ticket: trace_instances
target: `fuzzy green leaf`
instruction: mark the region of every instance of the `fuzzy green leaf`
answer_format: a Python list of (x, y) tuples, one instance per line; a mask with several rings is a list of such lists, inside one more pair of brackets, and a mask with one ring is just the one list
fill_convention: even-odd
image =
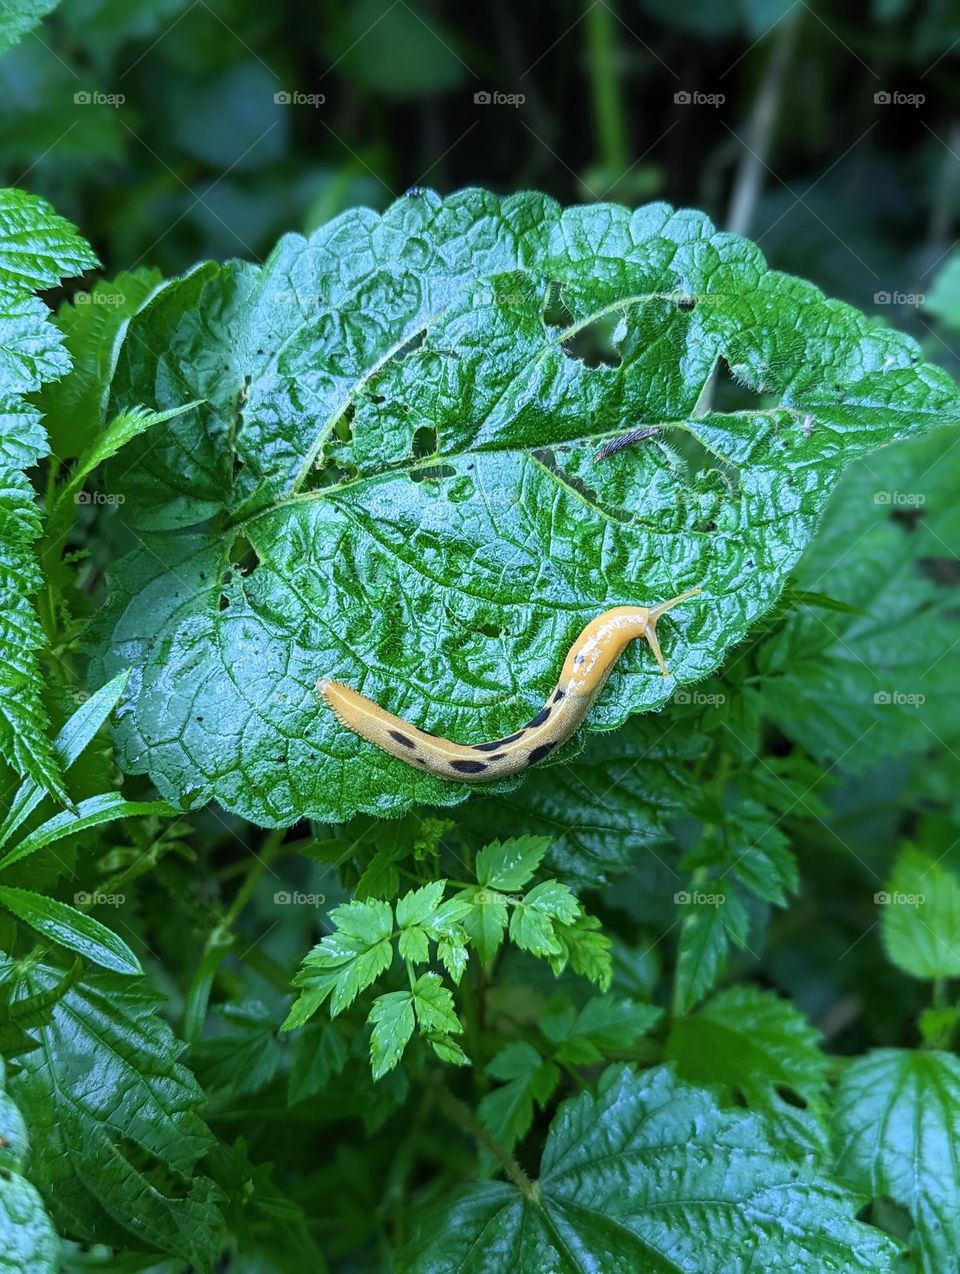
[(960, 1060), (944, 1052), (879, 1049), (853, 1061), (844, 1071), (834, 1099), (838, 1173), (855, 1189), (873, 1198), (888, 1197), (906, 1209), (916, 1225), (915, 1242), (923, 1274), (954, 1274), (960, 1267), (960, 1166), (956, 1152), (960, 1136)]
[[(586, 1094), (565, 1103), (554, 1120), (543, 1153), (536, 1200), (507, 1183), (474, 1184), (433, 1209), (400, 1265), (404, 1274), (482, 1274), (494, 1269), (539, 1274), (546, 1270), (616, 1274), (626, 1270), (699, 1272), (707, 1268), (730, 1274), (777, 1268), (797, 1274), (876, 1274), (893, 1269), (898, 1249), (884, 1234), (854, 1220), (859, 1200), (808, 1163), (791, 1160), (772, 1143), (761, 1119), (754, 1113), (721, 1109), (711, 1091), (681, 1084), (663, 1067), (639, 1076), (618, 1066), (605, 1073), (598, 1098)], [(709, 1235), (709, 1267), (704, 1266), (704, 1236)]]
[(887, 887), (874, 896), (880, 905), (881, 934), (889, 957), (900, 968), (918, 978), (946, 978), (960, 975), (960, 879), (944, 865), (915, 848), (908, 846), (898, 857)]
[(46, 1200), (57, 1228), (76, 1237), (117, 1247), (145, 1247), (193, 1265), (200, 1274), (210, 1274), (221, 1252), (222, 1236), (216, 1187), (196, 1171), (196, 1163), (215, 1143), (198, 1112), (204, 1097), (191, 1073), (176, 1060), (181, 1048), (162, 1017), (162, 1001), (142, 981), (96, 970), (64, 979), (64, 969), (35, 960), (5, 961), (0, 970), (0, 992), (17, 1007), (40, 995), (52, 997), (52, 1007), (35, 1026), (29, 1019), (24, 1022), (41, 1047), (18, 1057), (18, 1073), (9, 1080), (9, 1090), (24, 1115), (31, 1133), (30, 1176)]
[[(67, 804), (67, 798), (55, 753), (47, 736), (48, 718), (41, 699), (42, 682), (37, 655), (45, 639), (31, 598), (42, 582), (32, 549), (40, 531), (40, 515), (32, 485), (24, 472), (47, 454), (48, 446), (39, 411), (24, 398), (68, 371), (71, 363), (45, 305), (31, 293), (53, 285), (96, 264), (96, 257), (69, 223), (55, 214), (46, 202), (21, 190), (0, 190), (0, 753), (16, 771)], [(5, 7), (7, 36), (18, 21)], [(6, 38), (0, 28), (0, 48)]]
[[(698, 584), (704, 592), (665, 620), (661, 636), (677, 681), (663, 679), (646, 649), (634, 643), (589, 718), (587, 730), (609, 730), (710, 672), (776, 598), (815, 528), (829, 493), (847, 462), (892, 440), (960, 420), (957, 390), (946, 373), (922, 362), (916, 343), (800, 281), (769, 270), (753, 244), (716, 230), (704, 216), (655, 204), (633, 210), (602, 203), (563, 210), (545, 196), (465, 190), (444, 200), (428, 192), (396, 202), (384, 215), (350, 211), (305, 239), (285, 236), (262, 268), (243, 262), (205, 265), (161, 287), (130, 320), (112, 383), (110, 410), (180, 407), (186, 394), (206, 404), (134, 442), (107, 478), (143, 542), (114, 569), (94, 675), (128, 664), (142, 670), (132, 711), (117, 728), (120, 757), (128, 772), (148, 772), (164, 796), (210, 800), (269, 826), (461, 802), (470, 789), (417, 771), (344, 730), (315, 693), (317, 676), (340, 678), (426, 729), (470, 743), (512, 733), (540, 709), (579, 627), (606, 607), (667, 597)], [(702, 392), (720, 359), (756, 401), (749, 410), (696, 414)], [(572, 355), (574, 337), (607, 318), (614, 320), (615, 366), (590, 367)], [(660, 437), (595, 464), (596, 443), (641, 422), (659, 427)], [(670, 441), (701, 446), (735, 475), (679, 463)], [(571, 321), (554, 321), (558, 294)]]

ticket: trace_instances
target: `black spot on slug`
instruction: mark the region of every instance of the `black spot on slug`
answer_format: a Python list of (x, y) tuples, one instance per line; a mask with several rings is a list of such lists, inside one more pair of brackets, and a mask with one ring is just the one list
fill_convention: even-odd
[(585, 656), (582, 654), (578, 654), (574, 660), (575, 665), (581, 664), (584, 660)]
[(400, 744), (410, 749), (415, 749), (415, 743), (408, 737), (399, 731), (391, 730), (389, 732), (391, 738)]
[(550, 753), (557, 746), (557, 741), (552, 741), (538, 746), (532, 749), (529, 755), (529, 764), (534, 764)]
[(501, 752), (490, 757), (489, 760), (490, 763), (497, 762), (503, 759), (508, 755), (506, 752)]
[(471, 746), (476, 750), (483, 752), (495, 751), (519, 739), (525, 732), (525, 728), (509, 736), (481, 744)]
[(554, 703), (559, 702), (565, 697), (565, 693), (562, 688), (558, 688), (555, 693), (553, 697)]
[(526, 729), (530, 729), (538, 726), (542, 724), (549, 718), (551, 711), (551, 707), (548, 703), (528, 724)]
[(461, 773), (479, 773), (484, 771), (488, 768), (487, 763), (478, 761), (468, 760), (453, 760), (450, 763), (452, 769)]

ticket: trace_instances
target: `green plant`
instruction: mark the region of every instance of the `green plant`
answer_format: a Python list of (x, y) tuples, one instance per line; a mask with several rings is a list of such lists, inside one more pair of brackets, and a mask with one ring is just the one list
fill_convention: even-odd
[[(147, 270), (96, 282), (51, 314), (27, 292), (94, 265), (89, 249), (42, 201), (9, 192), (0, 221), (0, 284), (6, 287), (3, 542), (15, 618), (1, 634), (17, 683), (5, 697), (3, 757), (17, 777), (0, 828), (0, 1050), (5, 1058), (0, 1236), (23, 1270), (393, 1269), (413, 1272), (662, 1269), (949, 1270), (957, 1248), (957, 1030), (956, 689), (949, 546), (957, 533), (959, 391), (912, 340), (766, 265), (756, 248), (691, 212), (603, 205), (564, 210), (544, 195), (410, 194), (382, 215), (350, 211), (307, 238), (284, 237), (264, 265), (206, 263), (166, 282)], [(667, 682), (639, 649), (626, 654), (581, 734), (545, 764), (482, 792), (423, 776), (342, 730), (313, 690), (318, 675), (336, 675), (425, 727), (469, 741), (511, 732), (544, 700), (571, 635), (601, 608), (675, 593), (679, 582), (704, 594), (663, 636), (676, 679)], [(601, 462), (597, 445), (640, 421), (659, 432)], [(831, 1017), (853, 1004), (859, 1035), (839, 1049)]]

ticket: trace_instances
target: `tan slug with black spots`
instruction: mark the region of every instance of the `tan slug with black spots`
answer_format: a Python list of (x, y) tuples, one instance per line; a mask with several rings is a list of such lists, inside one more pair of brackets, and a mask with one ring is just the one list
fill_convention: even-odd
[(622, 606), (601, 613), (584, 628), (568, 652), (557, 685), (546, 704), (528, 724), (507, 737), (468, 746), (430, 734), (388, 712), (350, 686), (324, 677), (317, 682), (317, 690), (342, 724), (376, 746), (420, 770), (448, 780), (474, 783), (489, 782), (518, 773), (547, 756), (574, 733), (590, 710), (624, 648), (637, 637), (646, 639), (665, 677), (669, 676), (656, 633), (657, 620), (668, 610), (702, 591), (697, 587), (652, 608)]

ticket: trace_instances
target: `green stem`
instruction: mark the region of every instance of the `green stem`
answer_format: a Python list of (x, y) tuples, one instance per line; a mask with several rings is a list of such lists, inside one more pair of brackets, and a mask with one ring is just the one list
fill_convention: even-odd
[(585, 18), (587, 45), (587, 61), (593, 105), (596, 147), (600, 162), (612, 185), (627, 171), (630, 162), (626, 135), (625, 118), (617, 60), (617, 40), (616, 17), (610, 5), (615, 1), (598, 3), (594, 0), (585, 0), (587, 6)]
[(439, 1105), (449, 1118), (470, 1134), (475, 1140), (495, 1158), (510, 1179), (529, 1201), (536, 1203), (540, 1199), (537, 1184), (533, 1183), (516, 1160), (490, 1133), (477, 1119), (467, 1105), (455, 1096), (444, 1086), (436, 1081), (431, 1081)]
[(276, 829), (268, 834), (261, 850), (223, 918), (209, 934), (201, 959), (186, 996), (183, 1023), (183, 1037), (191, 1047), (199, 1039), (207, 1013), (213, 981), (233, 942), (233, 927), (249, 901), (260, 879), (278, 853), (286, 829)]

